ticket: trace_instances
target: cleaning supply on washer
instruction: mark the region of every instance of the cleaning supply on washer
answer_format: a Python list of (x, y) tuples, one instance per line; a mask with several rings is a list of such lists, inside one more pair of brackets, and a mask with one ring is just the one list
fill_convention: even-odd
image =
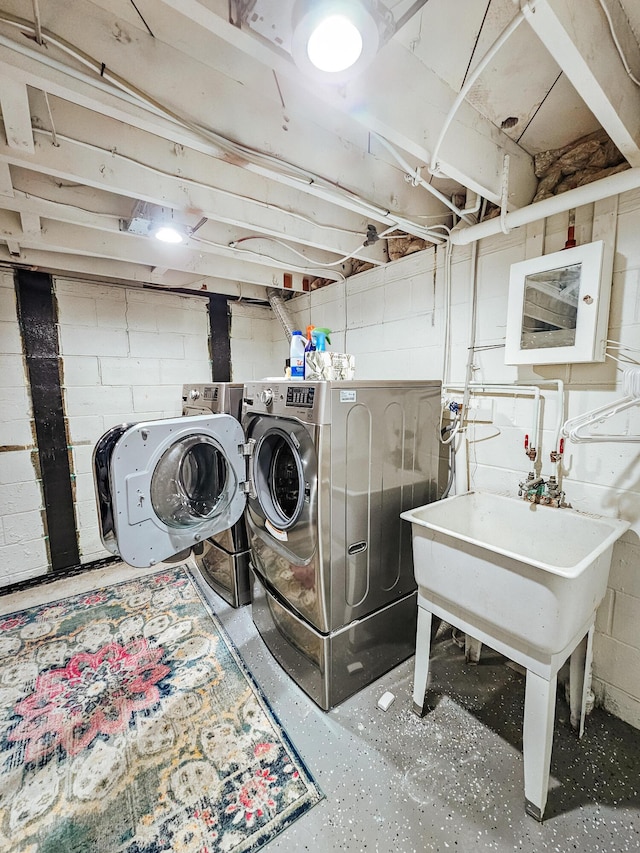
[(313, 339), (313, 333), (316, 326), (308, 325), (306, 331), (305, 352), (310, 352), (315, 350), (315, 345)]
[(301, 381), (304, 379), (305, 352), (305, 340), (300, 330), (293, 330), (290, 345), (290, 371), (292, 380)]
[(315, 343), (313, 337), (313, 332), (316, 327), (312, 325), (308, 325), (306, 331), (306, 340), (304, 350), (304, 378), (307, 378), (306, 358), (309, 353), (314, 352), (316, 348)]
[(312, 332), (312, 338), (315, 346), (315, 350), (319, 352), (326, 352), (326, 344), (331, 343), (329, 335), (331, 334), (331, 330), (323, 327), (315, 327)]

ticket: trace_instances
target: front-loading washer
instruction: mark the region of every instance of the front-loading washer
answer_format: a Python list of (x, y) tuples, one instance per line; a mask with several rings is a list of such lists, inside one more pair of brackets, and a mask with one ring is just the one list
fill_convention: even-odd
[[(97, 443), (92, 455), (100, 533), (105, 548), (135, 567), (146, 567), (194, 551), (197, 560), (206, 554), (207, 543), (216, 542), (240, 523), (248, 501), (252, 509), (252, 517), (260, 523), (251, 538), (280, 547), (274, 536), (282, 536), (287, 528), (309, 524), (309, 500), (304, 498), (294, 507), (290, 507), (290, 495), (285, 495), (289, 461), (281, 451), (274, 454), (268, 476), (277, 481), (277, 488), (266, 488), (263, 472), (254, 475), (278, 430), (264, 428), (264, 419), (249, 419), (245, 431), (236, 417), (222, 413), (192, 414), (193, 407), (185, 402), (185, 416), (137, 423), (125, 423), (109, 429)], [(301, 450), (302, 468), (314, 480), (313, 458), (305, 456), (305, 448), (310, 449), (307, 432), (294, 424), (287, 428), (285, 441)], [(205, 393), (213, 395), (214, 387), (208, 385), (189, 387), (187, 394), (200, 402)], [(287, 523), (282, 513), (292, 513), (292, 523)], [(268, 516), (275, 520), (281, 531), (268, 521)]]
[(180, 417), (115, 426), (103, 435), (94, 449), (93, 462), (100, 532), (104, 547), (134, 567), (148, 567), (183, 553), (234, 525), (244, 513), (246, 469), (242, 428), (236, 419), (226, 413)]
[(213, 414), (121, 425), (108, 431), (96, 445), (94, 463), (101, 535), (106, 548), (134, 566), (148, 566), (195, 548), (234, 525), (245, 511), (251, 551), (253, 619), (268, 648), (299, 685), (325, 710), (333, 707), (414, 653), (417, 606), (410, 537), (399, 512), (437, 498), (439, 382), (259, 382), (244, 385), (241, 424), (229, 414)]
[[(192, 549), (192, 556), (203, 578), (212, 589), (233, 607), (249, 604), (251, 594), (250, 583), (250, 551), (244, 513), (236, 523), (216, 535), (194, 545)], [(242, 411), (243, 383), (216, 382), (184, 384), (182, 394), (182, 413), (185, 418), (206, 414), (230, 414), (240, 422)]]
[(440, 450), (439, 434), (440, 381), (369, 381), (337, 382), (257, 382), (244, 385), (243, 429), (253, 442), (253, 481), (257, 496), (248, 500), (246, 519), (250, 538), (253, 571), (252, 616), (261, 636), (277, 660), (322, 708), (330, 709), (414, 653), (417, 606), (410, 533), (399, 517), (404, 508), (436, 500)]

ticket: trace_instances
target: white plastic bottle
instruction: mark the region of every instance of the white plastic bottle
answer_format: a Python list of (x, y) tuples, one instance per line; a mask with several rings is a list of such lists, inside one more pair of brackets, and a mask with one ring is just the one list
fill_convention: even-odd
[(300, 381), (304, 380), (304, 360), (305, 340), (301, 331), (296, 330), (292, 332), (290, 347), (290, 362), (291, 380)]

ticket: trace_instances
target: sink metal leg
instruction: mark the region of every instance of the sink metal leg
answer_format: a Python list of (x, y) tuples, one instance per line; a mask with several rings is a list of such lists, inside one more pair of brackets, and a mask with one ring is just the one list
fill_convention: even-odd
[(591, 673), (594, 626), (592, 623), (588, 633), (578, 645), (570, 657), (570, 675), (569, 679), (570, 707), (570, 721), (573, 728), (577, 730), (580, 738), (583, 736), (586, 716), (586, 706), (591, 685)]
[(416, 642), (416, 650), (414, 666), (413, 712), (419, 716), (424, 716), (425, 710), (425, 699), (429, 669), (431, 634), (432, 613), (419, 606), (418, 608)]
[(523, 739), (525, 806), (526, 812), (537, 820), (542, 821), (548, 793), (550, 765), (553, 737), (557, 680), (557, 676), (547, 680), (527, 669), (526, 682)]

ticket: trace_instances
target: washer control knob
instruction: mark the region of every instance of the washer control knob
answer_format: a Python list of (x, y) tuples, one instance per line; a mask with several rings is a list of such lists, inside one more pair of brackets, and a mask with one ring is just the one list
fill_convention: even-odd
[(259, 392), (259, 398), (262, 403), (268, 406), (272, 404), (273, 400), (273, 393), (272, 389), (268, 388)]
[(192, 389), (189, 393), (189, 397), (193, 400), (197, 400), (200, 396), (200, 391), (196, 389)]

